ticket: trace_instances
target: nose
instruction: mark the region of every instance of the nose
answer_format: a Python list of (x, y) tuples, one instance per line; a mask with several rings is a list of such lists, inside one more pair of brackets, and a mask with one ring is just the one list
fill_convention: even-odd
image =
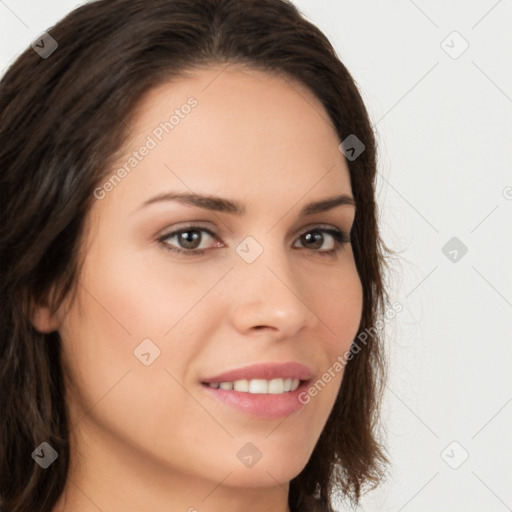
[(242, 259), (238, 261), (231, 277), (235, 282), (230, 299), (232, 301), (231, 318), (236, 329), (243, 334), (263, 333), (267, 335), (271, 335), (277, 339), (286, 339), (297, 335), (300, 331), (310, 329), (316, 326), (319, 320), (308, 301), (308, 296), (312, 297), (317, 291), (305, 289), (308, 280), (303, 279), (292, 267), (292, 262), (290, 257), (283, 248), (271, 251), (267, 248), (254, 262), (248, 263)]

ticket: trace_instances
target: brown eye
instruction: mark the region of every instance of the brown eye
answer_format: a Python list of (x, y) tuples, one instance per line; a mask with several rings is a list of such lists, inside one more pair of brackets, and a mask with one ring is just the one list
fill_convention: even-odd
[(324, 235), (318, 231), (311, 231), (301, 236), (300, 240), (307, 248), (312, 249), (319, 249), (322, 247), (324, 240)]
[[(317, 227), (309, 230), (301, 235), (299, 239), (304, 248), (309, 249), (324, 255), (332, 255), (339, 251), (342, 245), (350, 242), (350, 238), (346, 233), (336, 229), (328, 228), (321, 228)], [(325, 234), (329, 235), (333, 239), (333, 243), (330, 244), (331, 246), (324, 250), (320, 250), (326, 241)]]
[[(206, 233), (210, 237), (215, 238), (215, 234), (207, 228), (196, 226), (189, 226), (163, 235), (159, 238), (159, 242), (163, 244), (166, 249), (178, 253), (187, 253), (187, 255), (199, 255), (204, 254), (205, 248), (198, 249), (205, 236), (201, 233)], [(172, 243), (168, 242), (173, 239), (176, 240)]]

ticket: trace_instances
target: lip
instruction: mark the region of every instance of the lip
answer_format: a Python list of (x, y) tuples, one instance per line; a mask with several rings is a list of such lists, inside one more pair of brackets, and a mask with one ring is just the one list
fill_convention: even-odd
[(287, 378), (298, 379), (302, 381), (306, 381), (313, 378), (313, 372), (309, 367), (301, 363), (295, 362), (288, 362), (284, 363), (258, 363), (235, 369), (219, 374), (207, 378), (201, 379), (201, 383), (233, 382), (237, 380), (248, 379), (246, 380), (257, 379), (262, 379), (269, 380), (277, 378)]
[(307, 390), (309, 381), (301, 381), (298, 388), (296, 390), (279, 394), (255, 394), (247, 392), (241, 392), (233, 390), (226, 390), (210, 387), (206, 384), (201, 384), (202, 390), (210, 397), (244, 414), (256, 417), (268, 419), (276, 419), (288, 416), (293, 413), (303, 408), (306, 404), (299, 400), (299, 395)]
[[(201, 388), (209, 397), (241, 413), (259, 418), (274, 419), (285, 417), (303, 408), (305, 404), (300, 401), (299, 397), (308, 387), (309, 383), (313, 377), (313, 371), (305, 365), (297, 362), (289, 362), (285, 363), (259, 363), (232, 370), (201, 380)], [(276, 378), (286, 378), (299, 379), (300, 383), (296, 390), (277, 394), (258, 394), (208, 387), (208, 383), (232, 382), (244, 379), (261, 379), (270, 380)]]

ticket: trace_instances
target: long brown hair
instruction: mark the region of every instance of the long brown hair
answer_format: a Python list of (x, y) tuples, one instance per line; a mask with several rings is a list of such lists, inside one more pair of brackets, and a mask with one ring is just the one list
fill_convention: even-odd
[[(64, 488), (69, 466), (69, 428), (64, 400), (64, 381), (60, 358), (59, 332), (43, 334), (35, 330), (29, 320), (32, 306), (45, 301), (55, 311), (66, 296), (76, 290), (75, 278), (80, 267), (84, 220), (94, 199), (93, 193), (127, 136), (127, 124), (144, 93), (167, 80), (180, 77), (189, 69), (216, 63), (241, 63), (303, 83), (321, 100), (341, 140), (353, 133), (366, 146), (358, 158), (348, 160), (353, 194), (358, 205), (351, 238), (356, 265), (363, 287), (363, 309), (360, 332), (373, 328), (388, 300), (382, 281), (386, 249), (379, 235), (375, 197), (376, 143), (365, 107), (353, 79), (322, 32), (304, 18), (291, 3), (282, 0), (98, 0), (77, 8), (48, 31), (59, 47), (44, 59), (32, 47), (25, 50), (7, 71), (0, 82), (0, 172), (2, 217), (0, 225), (1, 261), (1, 317), (0, 511), (51, 511)], [(339, 395), (311, 457), (301, 473), (290, 482), (289, 505), (292, 511), (301, 509), (311, 496), (317, 495), (326, 510), (331, 510), (330, 498), (337, 491), (357, 503), (364, 489), (380, 482), (387, 461), (378, 433), (378, 412), (385, 370), (380, 337), (376, 332), (347, 364)], [(31, 453), (44, 440), (59, 453), (58, 462), (45, 471), (32, 460)]]

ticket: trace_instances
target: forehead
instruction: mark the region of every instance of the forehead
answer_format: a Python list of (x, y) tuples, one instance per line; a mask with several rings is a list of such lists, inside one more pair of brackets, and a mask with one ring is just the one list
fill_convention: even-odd
[(336, 192), (350, 193), (350, 180), (347, 164), (338, 147), (340, 141), (328, 114), (317, 97), (306, 87), (290, 79), (247, 67), (217, 65), (206, 68), (188, 71), (186, 75), (155, 87), (142, 98), (132, 116), (129, 125), (129, 137), (111, 171), (126, 163), (143, 146), (151, 147), (116, 188), (114, 196), (126, 198), (131, 202), (144, 195), (170, 190), (237, 196), (245, 195), (247, 200), (260, 200), (263, 193), (269, 201), (279, 201), (285, 195), (296, 201), (310, 192), (315, 196)]

